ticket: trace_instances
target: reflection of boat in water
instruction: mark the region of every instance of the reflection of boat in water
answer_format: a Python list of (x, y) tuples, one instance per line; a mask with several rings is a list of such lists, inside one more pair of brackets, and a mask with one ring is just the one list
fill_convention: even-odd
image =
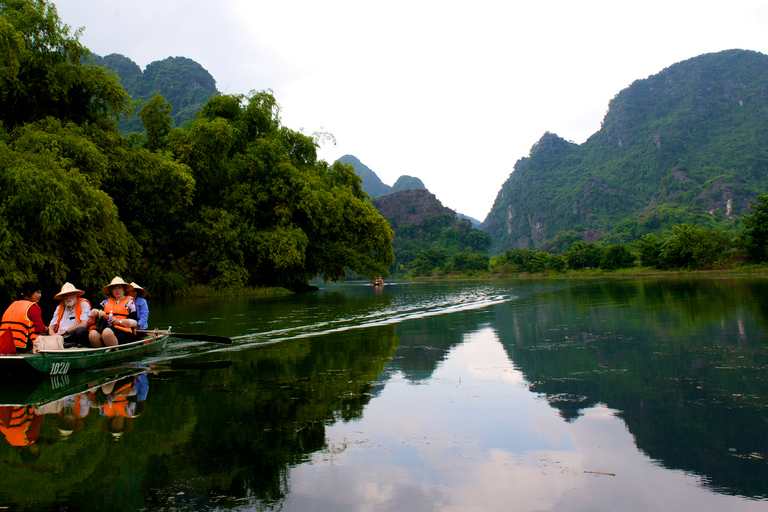
[(0, 433), (12, 447), (28, 448), (32, 453), (37, 453), (37, 445), (43, 418), (50, 415), (54, 425), (65, 438), (83, 427), (83, 419), (94, 409), (98, 409), (98, 415), (104, 417), (102, 429), (118, 437), (132, 428), (131, 418), (135, 418), (145, 410), (148, 385), (146, 369), (134, 368), (126, 368), (119, 370), (47, 376), (37, 375), (32, 379), (0, 380)]
[(71, 348), (59, 350), (44, 350), (34, 353), (0, 355), (0, 375), (31, 373), (35, 371), (51, 375), (62, 375), (79, 372), (139, 357), (165, 348), (169, 337), (169, 331), (161, 331), (133, 342), (113, 347), (87, 348)]
[(5, 378), (0, 381), (0, 406), (43, 406), (74, 394), (83, 393), (122, 379), (139, 375), (146, 372), (146, 368), (123, 368), (107, 371), (45, 376), (37, 374), (30, 375), (25, 378)]

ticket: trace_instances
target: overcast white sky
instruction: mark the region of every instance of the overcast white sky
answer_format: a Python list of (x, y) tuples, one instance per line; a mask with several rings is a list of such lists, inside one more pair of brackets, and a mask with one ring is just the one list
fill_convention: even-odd
[(173, 55), (195, 59), (214, 76), (219, 90), (227, 94), (272, 89), (282, 108), (283, 125), (309, 134), (322, 129), (335, 135), (337, 145), (324, 145), (319, 156), (330, 162), (348, 153), (356, 156), (390, 186), (403, 174), (419, 177), (444, 205), (483, 221), (514, 165), (547, 130), (579, 144), (599, 129), (611, 98), (635, 80), (655, 74), (672, 64), (704, 53), (740, 48), (768, 53), (768, 2), (755, 0), (703, 1), (647, 0), (642, 2), (550, 0), (512, 1), (452, 1), (270, 0), (60, 0), (54, 2), (64, 23), (74, 28), (86, 27), (80, 42), (101, 56), (120, 52), (142, 67)]

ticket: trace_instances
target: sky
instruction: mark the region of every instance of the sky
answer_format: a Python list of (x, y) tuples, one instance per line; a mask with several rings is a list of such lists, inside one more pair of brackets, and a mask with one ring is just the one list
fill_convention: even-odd
[(336, 141), (323, 143), (318, 155), (329, 163), (348, 153), (355, 156), (390, 186), (402, 175), (417, 176), (445, 206), (483, 222), (515, 164), (548, 131), (579, 144), (598, 131), (611, 99), (634, 81), (655, 74), (672, 64), (706, 53), (738, 48), (768, 53), (768, 1), (746, 0), (715, 1), (648, 0), (641, 2), (550, 0), (475, 0), (469, 1), (393, 0), (378, 3), (358, 0), (130, 0), (54, 0), (61, 20), (74, 29), (85, 27), (80, 41), (97, 55), (124, 54), (144, 69), (151, 62), (177, 56), (194, 59), (212, 74), (221, 93), (246, 94), (253, 90), (271, 90), (281, 107), (282, 125), (305, 133), (328, 132)]

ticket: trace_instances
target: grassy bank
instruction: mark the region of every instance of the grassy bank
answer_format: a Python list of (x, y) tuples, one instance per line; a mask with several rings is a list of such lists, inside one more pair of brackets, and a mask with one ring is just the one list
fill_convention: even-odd
[(653, 277), (676, 276), (733, 276), (742, 275), (759, 276), (763, 275), (768, 277), (768, 265), (744, 265), (726, 268), (703, 270), (685, 270), (681, 269), (669, 270), (662, 270), (651, 267), (637, 267), (611, 270), (595, 269), (548, 271), (536, 273), (524, 272), (493, 273), (489, 272), (454, 273), (435, 273), (425, 276), (402, 277), (398, 279), (408, 280), (417, 279), (586, 279), (612, 277)]

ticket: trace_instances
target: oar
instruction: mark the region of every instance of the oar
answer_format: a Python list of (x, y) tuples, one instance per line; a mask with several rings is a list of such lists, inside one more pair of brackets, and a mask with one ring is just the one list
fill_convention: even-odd
[(173, 337), (177, 337), (196, 341), (200, 341), (224, 344), (231, 344), (232, 342), (231, 338), (220, 336), (200, 334), (193, 334), (169, 332), (154, 330), (135, 330), (138, 332), (156, 335), (166, 334)]

